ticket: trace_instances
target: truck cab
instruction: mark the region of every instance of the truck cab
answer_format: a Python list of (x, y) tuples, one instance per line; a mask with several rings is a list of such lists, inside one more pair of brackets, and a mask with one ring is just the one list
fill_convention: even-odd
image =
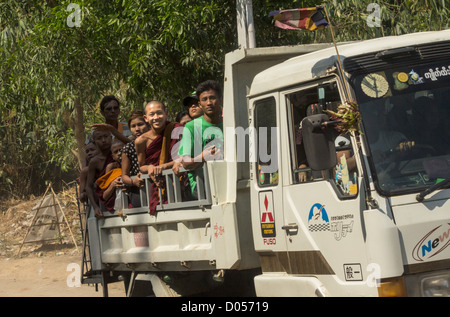
[[(272, 127), (272, 134), (257, 133), (252, 143), (263, 145), (255, 151), (257, 158), (251, 165), (252, 228), (256, 250), (260, 256), (263, 273), (255, 278), (256, 289), (259, 296), (348, 296), (449, 296), (450, 252), (449, 177), (450, 144), (448, 140), (450, 115), (448, 100), (450, 92), (450, 31), (443, 31), (384, 38), (338, 46), (339, 55), (332, 48), (293, 58), (259, 73), (253, 81), (248, 97), (250, 120), (256, 132), (260, 127)], [(310, 133), (305, 128), (305, 120), (318, 118), (316, 113), (326, 113), (349, 101), (357, 103), (361, 120), (361, 133), (338, 131), (319, 131), (337, 147), (332, 154), (326, 142), (316, 148), (307, 144)], [(329, 166), (314, 163), (321, 156), (325, 156)], [(275, 165), (269, 172), (264, 172), (264, 166)], [(265, 153), (272, 153), (270, 161)], [(259, 142), (266, 138), (270, 143)]]
[[(140, 281), (156, 296), (183, 296), (203, 293), (226, 286), (226, 295), (292, 296), (448, 296), (450, 273), (450, 199), (449, 178), (450, 145), (448, 141), (450, 112), (450, 30), (406, 35), (338, 45), (318, 44), (288, 47), (239, 49), (226, 55), (223, 99), (224, 159), (205, 163), (199, 198), (194, 201), (183, 201), (179, 180), (171, 170), (164, 171), (168, 204), (159, 204), (155, 216), (148, 213), (149, 182), (141, 192), (141, 208), (129, 208), (125, 199), (121, 209), (98, 221), (91, 211), (86, 218), (92, 270), (105, 276), (116, 274), (129, 274), (127, 289), (130, 296)], [(358, 127), (356, 131), (341, 130), (330, 114), (350, 102), (357, 105)]]

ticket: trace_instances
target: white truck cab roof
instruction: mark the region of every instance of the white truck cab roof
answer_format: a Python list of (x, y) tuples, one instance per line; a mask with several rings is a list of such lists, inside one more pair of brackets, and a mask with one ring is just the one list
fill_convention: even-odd
[[(265, 70), (256, 75), (252, 83), (249, 93), (249, 97), (255, 96), (282, 88), (287, 87), (314, 79), (325, 75), (328, 68), (335, 66), (337, 59), (335, 47), (331, 47), (296, 57), (291, 58), (279, 64)], [(429, 43), (433, 43), (450, 40), (450, 29), (448, 30), (407, 34), (400, 36), (393, 36), (378, 38), (361, 42), (354, 42), (347, 44), (342, 44), (338, 46), (338, 50), (341, 61), (349, 57), (402, 47), (409, 46), (413, 46), (419, 43), (424, 44)]]

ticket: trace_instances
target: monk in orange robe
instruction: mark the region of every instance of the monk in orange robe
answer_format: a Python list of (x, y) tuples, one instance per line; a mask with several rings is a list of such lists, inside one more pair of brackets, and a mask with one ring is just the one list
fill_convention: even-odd
[[(137, 138), (135, 144), (140, 170), (143, 173), (147, 173), (151, 179), (151, 186), (149, 204), (150, 214), (155, 215), (156, 207), (160, 203), (159, 194), (159, 188), (164, 188), (164, 184), (162, 175), (162, 171), (166, 169), (171, 169), (174, 163), (171, 155), (173, 146), (180, 140), (171, 138), (172, 132), (174, 128), (183, 127), (178, 123), (172, 123), (168, 121), (168, 114), (163, 103), (156, 101), (151, 101), (145, 107), (144, 113), (144, 118), (151, 128), (151, 129)], [(166, 198), (162, 197), (163, 204), (166, 202)]]

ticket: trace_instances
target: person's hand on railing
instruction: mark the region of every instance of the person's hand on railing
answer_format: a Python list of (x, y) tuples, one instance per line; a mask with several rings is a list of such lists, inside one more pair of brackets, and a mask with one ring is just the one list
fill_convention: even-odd
[(121, 177), (118, 177), (112, 181), (110, 186), (114, 186), (117, 189), (124, 189), (125, 187), (124, 183), (123, 182)]
[(210, 146), (205, 147), (202, 153), (203, 162), (204, 161), (210, 161), (217, 160), (221, 158), (221, 150), (214, 145)]
[(88, 198), (86, 193), (84, 192), (80, 194), (79, 199), (82, 203), (84, 203), (88, 202)]
[(99, 206), (98, 206), (94, 208), (94, 214), (97, 219), (105, 218), (104, 217), (104, 216)]
[(149, 165), (148, 168), (148, 174), (157, 187), (160, 187), (162, 184), (164, 179), (163, 179), (162, 175), (163, 167), (161, 166), (157, 166)]
[(179, 175), (180, 173), (180, 169), (182, 166), (182, 165), (181, 161), (176, 161), (173, 166), (172, 168), (172, 172), (173, 171), (175, 175)]
[(144, 180), (141, 178), (139, 177), (143, 174), (139, 173), (138, 173), (135, 178), (132, 179), (132, 185), (138, 187), (143, 187), (144, 185)]

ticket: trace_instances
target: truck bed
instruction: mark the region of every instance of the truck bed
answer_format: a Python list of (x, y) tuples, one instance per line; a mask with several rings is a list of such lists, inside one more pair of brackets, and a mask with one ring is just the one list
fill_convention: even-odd
[[(215, 192), (215, 186), (211, 186), (208, 168), (212, 163), (203, 165), (205, 180), (200, 187), (201, 194), (198, 200), (182, 201), (180, 180), (169, 169), (162, 173), (166, 179), (168, 204), (159, 204), (155, 215), (150, 215), (148, 204), (150, 181), (147, 175), (142, 176), (145, 180), (145, 187), (140, 190), (142, 208), (124, 208), (120, 211), (104, 212), (104, 219), (95, 219), (92, 209), (88, 218), (90, 244), (94, 269), (129, 270), (138, 272), (231, 269), (247, 269), (259, 267), (259, 260), (255, 252), (250, 251), (253, 245), (250, 227), (250, 210), (249, 199), (242, 199), (237, 209), (235, 203), (217, 203), (213, 198), (217, 196)], [(120, 192), (124, 199), (124, 206), (128, 206), (127, 196)], [(245, 196), (249, 189), (242, 189), (240, 194)], [(248, 204), (248, 208), (244, 208), (244, 204)]]

